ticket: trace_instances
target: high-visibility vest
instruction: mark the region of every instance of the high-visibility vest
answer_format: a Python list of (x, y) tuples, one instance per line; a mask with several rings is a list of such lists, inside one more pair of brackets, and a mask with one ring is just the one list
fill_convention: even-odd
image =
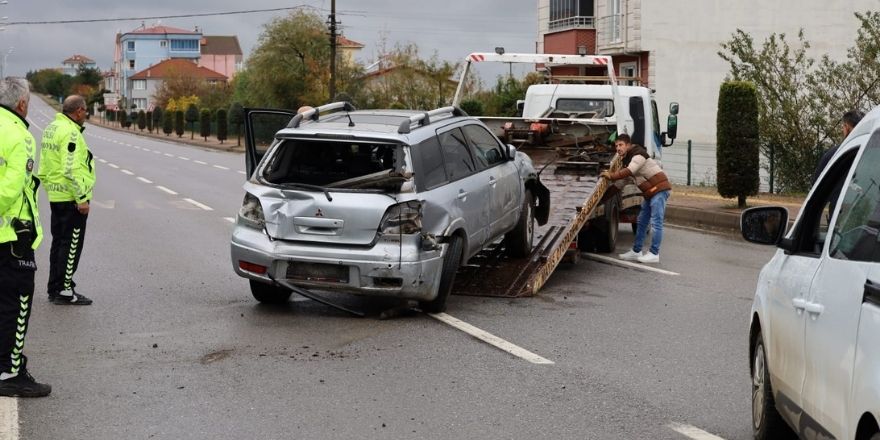
[(13, 224), (14, 219), (32, 222), (36, 236), (32, 244), (33, 249), (37, 248), (42, 238), (42, 230), (39, 218), (39, 209), (37, 201), (37, 189), (40, 181), (33, 175), (36, 147), (35, 140), (29, 131), (27, 122), (16, 113), (5, 106), (0, 106), (0, 243), (16, 241), (17, 237)]
[(62, 113), (58, 113), (54, 121), (45, 128), (42, 137), (39, 170), (38, 174), (51, 202), (75, 201), (77, 203), (82, 203), (91, 199), (93, 187), (96, 181), (94, 158), (87, 146), (82, 133), (84, 128)]

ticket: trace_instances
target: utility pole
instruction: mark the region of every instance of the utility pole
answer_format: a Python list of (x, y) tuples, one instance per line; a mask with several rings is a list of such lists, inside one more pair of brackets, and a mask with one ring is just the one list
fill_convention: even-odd
[(336, 95), (336, 73), (337, 33), (336, 10), (336, 0), (331, 0), (331, 12), (329, 16), (330, 44), (330, 57), (331, 55), (330, 64), (329, 98), (332, 102)]

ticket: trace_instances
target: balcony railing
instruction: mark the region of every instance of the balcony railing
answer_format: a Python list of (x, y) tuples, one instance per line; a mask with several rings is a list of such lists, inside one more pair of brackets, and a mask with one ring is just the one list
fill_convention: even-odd
[(622, 28), (623, 18), (622, 14), (616, 14), (598, 18), (597, 23), (597, 43), (598, 47), (611, 46), (620, 45), (623, 41), (623, 30)]
[(591, 16), (574, 16), (561, 19), (553, 20), (549, 22), (549, 30), (553, 32), (569, 29), (593, 29), (595, 26), (595, 17)]

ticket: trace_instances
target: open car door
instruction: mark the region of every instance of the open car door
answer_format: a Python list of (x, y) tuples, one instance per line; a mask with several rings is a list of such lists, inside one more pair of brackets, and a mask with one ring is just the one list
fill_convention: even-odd
[(244, 108), (245, 143), (246, 149), (246, 171), (248, 176), (252, 175), (256, 167), (274, 141), (276, 133), (287, 126), (295, 115), (296, 111), (280, 109), (258, 109)]

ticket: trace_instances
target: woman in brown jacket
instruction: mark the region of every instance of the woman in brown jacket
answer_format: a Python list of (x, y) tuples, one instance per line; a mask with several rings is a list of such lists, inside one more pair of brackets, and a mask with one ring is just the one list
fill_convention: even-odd
[[(613, 173), (604, 170), (601, 175), (612, 181), (633, 177), (643, 194), (644, 198), (638, 218), (636, 234), (632, 249), (625, 253), (619, 255), (621, 259), (649, 263), (659, 263), (659, 255), (662, 238), (666, 204), (671, 191), (671, 186), (659, 163), (650, 158), (645, 148), (639, 145), (632, 144), (630, 136), (626, 134), (621, 134), (616, 138), (615, 147), (618, 155), (622, 156), (624, 167)], [(652, 241), (649, 252), (642, 254), (642, 248), (649, 224), (653, 229)]]

